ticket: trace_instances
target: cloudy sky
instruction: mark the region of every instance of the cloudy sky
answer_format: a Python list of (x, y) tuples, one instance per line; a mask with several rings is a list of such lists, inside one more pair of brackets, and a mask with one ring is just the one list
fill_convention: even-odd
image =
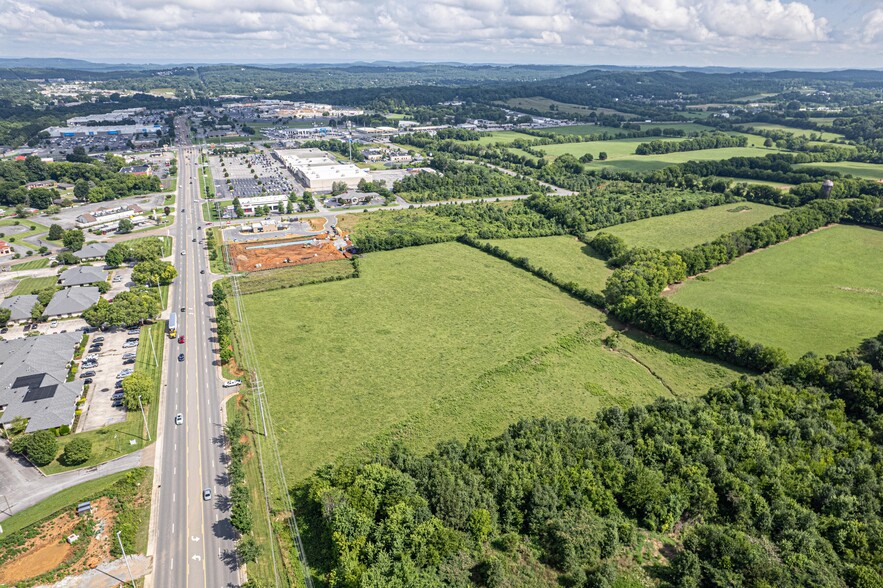
[(0, 57), (66, 57), (115, 62), (320, 62), (384, 60), (651, 65), (712, 65), (764, 67), (883, 67), (883, 0), (296, 0), (0, 0)]

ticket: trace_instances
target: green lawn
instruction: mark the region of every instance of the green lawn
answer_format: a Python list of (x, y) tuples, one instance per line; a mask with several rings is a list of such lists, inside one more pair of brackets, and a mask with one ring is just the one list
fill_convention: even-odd
[[(49, 229), (45, 226), (29, 219), (4, 219), (0, 221), (0, 233), (7, 233), (5, 237), (0, 237), (2, 240), (24, 246), (34, 250), (39, 249), (39, 246), (27, 242), (23, 239), (42, 233), (47, 233)], [(28, 227), (28, 230), (20, 232), (14, 234), (1, 228), (7, 226), (21, 226)]]
[(310, 284), (350, 278), (354, 276), (355, 272), (353, 262), (349, 260), (336, 260), (317, 263), (313, 263), (289, 267), (249, 273), (239, 278), (238, 282), (241, 294), (252, 294), (270, 290), (295, 287)]
[(550, 112), (550, 106), (555, 105), (558, 109), (554, 112), (570, 113), (574, 113), (587, 115), (594, 111), (599, 114), (620, 115), (630, 119), (637, 116), (612, 109), (600, 107), (593, 107), (582, 105), (561, 102), (547, 98), (537, 96), (535, 97), (515, 98), (509, 99), (501, 103), (516, 109), (522, 108), (527, 109)]
[(46, 258), (38, 258), (27, 261), (20, 263), (14, 264), (10, 267), (10, 271), (21, 271), (44, 268), (49, 266), (49, 260)]
[(813, 135), (821, 135), (822, 141), (832, 141), (845, 138), (842, 134), (824, 131), (818, 131), (810, 130), (770, 123), (749, 123), (742, 125), (738, 125), (742, 128), (746, 128), (751, 127), (758, 131), (780, 131), (789, 133), (795, 136), (806, 137), (808, 138)]
[(602, 229), (601, 231), (619, 236), (631, 246), (659, 248), (665, 250), (690, 247), (710, 241), (721, 235), (748, 227), (777, 214), (784, 213), (783, 209), (766, 205), (746, 202), (727, 204), (669, 215), (653, 217)]
[(550, 132), (561, 135), (575, 135), (584, 136), (597, 135), (602, 133), (619, 134), (627, 132), (622, 128), (588, 124), (581, 124), (577, 125), (571, 125), (541, 129), (543, 131)]
[(836, 171), (845, 174), (850, 174), (857, 177), (875, 180), (883, 180), (883, 164), (866, 163), (860, 162), (842, 161), (840, 162), (832, 162), (801, 164), (797, 164), (795, 168), (808, 167), (812, 167), (832, 171)]
[(507, 144), (517, 139), (529, 141), (536, 139), (532, 136), (514, 131), (492, 131), (490, 132), (481, 132), (481, 138), (477, 141), (470, 141), (464, 142), (470, 144), (477, 143), (481, 145), (489, 145), (497, 143), (502, 143)]
[(883, 231), (853, 226), (835, 226), (741, 258), (732, 263), (706, 274), (707, 281), (690, 280), (672, 295), (672, 300), (683, 305), (700, 308), (748, 339), (783, 347), (793, 360), (809, 350), (823, 355), (843, 350), (883, 331), (883, 265), (879, 264), (883, 248)]
[(779, 182), (742, 178), (721, 176), (717, 176), (718, 178), (737, 183), (741, 183), (771, 186), (783, 190), (790, 190), (794, 185)]
[[(534, 416), (591, 416), (604, 406), (638, 404), (672, 393), (647, 369), (626, 353), (631, 340), (612, 349), (601, 342), (612, 333), (605, 315), (507, 263), (455, 242), (365, 255), (360, 262), (360, 278), (244, 296), (245, 304), (290, 483), (304, 479), (323, 463), (372, 450), (399, 438), (421, 452), (443, 439), (495, 435), (517, 419)], [(670, 354), (640, 351), (646, 359), (677, 366), (678, 380), (666, 383), (679, 395), (692, 395), (735, 377), (733, 371), (684, 353)]]
[(592, 249), (572, 236), (551, 236), (549, 237), (491, 240), (489, 242), (517, 256), (528, 258), (532, 264), (550, 270), (555, 277), (566, 282), (573, 282), (598, 292), (602, 291), (612, 271), (606, 267), (605, 262), (596, 256)]
[(57, 276), (46, 276), (48, 277), (25, 278), (20, 281), (15, 288), (8, 296), (26, 295), (29, 294), (36, 290), (40, 290), (55, 286), (58, 280)]
[[(129, 411), (124, 422), (99, 429), (70, 435), (59, 438), (59, 456), (63, 450), (64, 445), (75, 438), (84, 437), (92, 440), (92, 456), (86, 463), (75, 466), (64, 466), (56, 460), (41, 469), (47, 474), (52, 474), (73, 469), (89, 467), (141, 449), (155, 440), (158, 417), (157, 399), (152, 404), (145, 407), (151, 439), (148, 440), (140, 411)], [(135, 370), (147, 372), (154, 379), (154, 389), (158, 400), (163, 362), (163, 353), (167, 338), (165, 336), (165, 320), (142, 327), (135, 365)], [(153, 347), (149, 340), (153, 339)]]

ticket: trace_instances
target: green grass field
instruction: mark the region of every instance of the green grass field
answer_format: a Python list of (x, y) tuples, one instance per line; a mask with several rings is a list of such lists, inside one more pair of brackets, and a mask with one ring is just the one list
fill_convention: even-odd
[(30, 294), (36, 290), (40, 290), (55, 286), (58, 280), (57, 276), (46, 276), (48, 277), (26, 278), (22, 279), (16, 286), (9, 296), (25, 295)]
[(617, 127), (612, 127), (600, 125), (583, 124), (571, 125), (541, 129), (543, 131), (555, 133), (561, 135), (577, 135), (581, 136), (596, 135), (603, 133), (619, 134), (626, 132), (622, 129)]
[[(677, 395), (691, 396), (735, 377), (733, 371), (684, 353), (671, 354), (638, 348), (647, 342), (620, 337), (621, 344), (609, 349), (601, 341), (613, 333), (603, 313), (579, 302), (508, 263), (459, 244), (449, 243), (367, 255), (360, 262), (361, 278), (248, 295), (244, 302), (278, 434), (289, 483), (304, 479), (323, 463), (370, 451), (399, 438), (418, 450), (426, 450), (442, 439), (496, 435), (516, 419), (534, 416), (592, 416), (601, 406), (638, 404), (673, 393), (635, 357), (678, 367), (677, 381), (666, 382)], [(639, 351), (630, 356), (630, 345)]]
[[(600, 141), (549, 145), (537, 148), (554, 157), (569, 153), (578, 157), (590, 152), (596, 159), (586, 166), (598, 168), (610, 167), (625, 171), (648, 171), (662, 168), (675, 164), (690, 161), (721, 160), (736, 157), (756, 157), (779, 151), (773, 148), (751, 147), (753, 146), (678, 152), (656, 155), (636, 155), (635, 150), (640, 143), (647, 142), (656, 138), (631, 138)], [(604, 162), (596, 158), (602, 151), (607, 153), (608, 159)], [(682, 141), (682, 138), (657, 138), (664, 141)]]
[(324, 262), (307, 264), (277, 269), (249, 273), (241, 277), (238, 281), (240, 292), (244, 294), (252, 294), (270, 290), (295, 287), (304, 285), (354, 277), (355, 271), (353, 262), (349, 260), (337, 260)]
[(492, 131), (490, 132), (481, 132), (481, 138), (477, 141), (468, 141), (464, 143), (472, 144), (477, 143), (481, 145), (489, 145), (497, 143), (507, 144), (519, 139), (530, 141), (536, 138), (532, 136), (514, 131)]
[(22, 271), (35, 269), (39, 269), (43, 268), (48, 267), (50, 261), (46, 258), (39, 258), (37, 259), (33, 259), (20, 263), (14, 264), (10, 267), (10, 271)]
[(770, 123), (751, 123), (749, 124), (739, 125), (741, 129), (751, 127), (758, 131), (780, 131), (789, 133), (795, 136), (806, 137), (808, 138), (813, 135), (821, 135), (821, 141), (832, 141), (845, 138), (842, 134), (824, 131), (816, 131)]
[(883, 180), (883, 164), (866, 163), (860, 162), (842, 161), (840, 162), (828, 162), (822, 163), (800, 164), (795, 165), (796, 168), (807, 167), (811, 167), (840, 172), (844, 174), (850, 174), (856, 177), (875, 180)]
[(575, 104), (561, 102), (547, 98), (537, 96), (535, 97), (515, 98), (509, 99), (501, 103), (516, 109), (521, 108), (541, 111), (550, 112), (550, 106), (555, 105), (558, 112), (573, 114), (574, 113), (587, 115), (593, 112), (600, 114), (616, 115), (618, 114), (630, 119), (637, 116), (612, 109), (600, 107), (593, 107)]
[(781, 190), (790, 190), (794, 185), (778, 182), (734, 177), (716, 176), (720, 179), (726, 180), (737, 183), (741, 183), (763, 185), (771, 186)]
[(672, 295), (672, 300), (683, 305), (700, 308), (748, 339), (783, 347), (794, 360), (808, 351), (823, 355), (843, 350), (883, 331), (883, 267), (880, 263), (880, 254), (883, 249), (883, 231), (853, 226), (834, 226), (741, 258), (706, 275), (708, 281), (690, 280)]
[(666, 250), (690, 247), (710, 241), (721, 235), (754, 225), (770, 217), (785, 212), (781, 208), (755, 203), (734, 203), (650, 218), (605, 228), (601, 231), (620, 236), (629, 246), (650, 247)]
[[(92, 443), (92, 456), (87, 462), (74, 466), (64, 466), (56, 460), (41, 469), (47, 475), (75, 469), (90, 467), (138, 450), (150, 444), (143, 426), (143, 419), (140, 411), (129, 411), (124, 422), (98, 429), (70, 435), (58, 438), (60, 456), (64, 446), (74, 438), (83, 437), (90, 439)], [(155, 440), (159, 412), (157, 408), (163, 362), (163, 353), (167, 338), (165, 336), (165, 320), (160, 322), (142, 327), (135, 365), (136, 370), (148, 373), (153, 379), (156, 399), (152, 405), (144, 406), (151, 433), (151, 439)], [(102, 392), (91, 391), (90, 395)]]
[(605, 262), (596, 256), (592, 249), (572, 236), (551, 236), (549, 237), (491, 240), (489, 242), (517, 256), (528, 258), (532, 264), (550, 270), (557, 278), (567, 282), (571, 281), (598, 292), (602, 291), (612, 271), (606, 267)]

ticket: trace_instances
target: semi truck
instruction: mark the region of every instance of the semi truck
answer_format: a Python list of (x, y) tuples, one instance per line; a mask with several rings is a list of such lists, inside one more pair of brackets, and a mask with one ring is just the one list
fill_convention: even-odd
[(177, 317), (175, 312), (171, 312), (168, 322), (168, 337), (174, 339), (177, 335)]

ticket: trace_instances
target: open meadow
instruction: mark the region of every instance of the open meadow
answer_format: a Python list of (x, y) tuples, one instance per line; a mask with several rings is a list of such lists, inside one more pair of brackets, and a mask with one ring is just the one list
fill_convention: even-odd
[(630, 246), (639, 247), (650, 247), (666, 250), (687, 248), (710, 241), (721, 235), (746, 228), (785, 211), (777, 207), (747, 202), (740, 202), (649, 218), (605, 228), (601, 231), (619, 236)]
[(280, 450), (292, 484), (306, 477), (322, 464), (368, 451), (398, 438), (421, 452), (443, 439), (495, 435), (517, 419), (535, 416), (590, 416), (604, 406), (641, 404), (659, 396), (693, 396), (737, 376), (731, 369), (681, 351), (672, 353), (641, 338), (614, 335), (602, 312), (581, 303), (510, 264), (460, 244), (448, 243), (366, 255), (360, 262), (361, 278), (246, 295), (244, 302), (276, 428), (284, 440)]
[(839, 172), (843, 174), (850, 174), (856, 177), (874, 180), (883, 180), (883, 164), (868, 163), (847, 161), (841, 161), (839, 162), (829, 162), (805, 164), (797, 164), (794, 168), (810, 167)]
[(751, 124), (738, 125), (742, 128), (752, 128), (758, 131), (777, 131), (789, 133), (795, 136), (808, 138), (812, 136), (821, 136), (821, 141), (832, 141), (845, 138), (842, 134), (825, 131), (818, 131), (805, 129), (770, 123), (749, 123)]
[(726, 324), (737, 333), (757, 342), (783, 347), (793, 360), (810, 351), (822, 355), (841, 351), (883, 331), (883, 266), (880, 261), (883, 250), (883, 231), (853, 226), (833, 226), (743, 257), (680, 286), (671, 296), (673, 301), (686, 306), (704, 309), (713, 318)]
[(555, 277), (566, 282), (573, 282), (597, 292), (603, 290), (607, 279), (612, 272), (590, 247), (572, 236), (551, 236), (547, 237), (491, 240), (488, 242), (505, 250), (518, 257), (526, 257), (534, 265), (551, 271)]

